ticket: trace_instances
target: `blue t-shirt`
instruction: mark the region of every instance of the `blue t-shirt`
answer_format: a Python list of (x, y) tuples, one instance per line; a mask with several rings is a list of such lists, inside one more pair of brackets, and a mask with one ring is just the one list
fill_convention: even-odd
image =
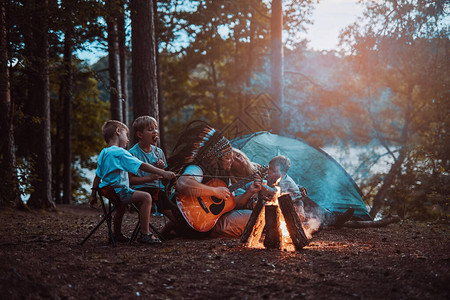
[[(137, 142), (129, 151), (132, 155), (136, 157), (140, 160), (151, 165), (156, 166), (156, 162), (160, 159), (164, 162), (165, 168), (167, 165), (166, 159), (163, 150), (155, 146), (152, 146), (152, 150), (148, 153), (143, 151)], [(135, 189), (146, 187), (155, 188), (165, 188), (159, 179), (151, 182), (148, 182), (144, 184), (134, 185), (131, 187)], [(139, 170), (136, 175), (140, 177), (152, 174), (141, 170)]]
[(100, 153), (97, 166), (96, 173), (101, 179), (99, 186), (101, 188), (109, 185), (113, 187), (118, 194), (123, 187), (129, 187), (129, 183), (128, 172), (136, 174), (142, 163), (139, 159), (135, 157), (128, 151), (118, 146), (112, 146), (103, 149)]

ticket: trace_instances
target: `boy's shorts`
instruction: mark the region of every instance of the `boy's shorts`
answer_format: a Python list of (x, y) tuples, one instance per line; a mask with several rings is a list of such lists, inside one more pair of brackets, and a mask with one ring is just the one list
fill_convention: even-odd
[(171, 204), (169, 199), (167, 195), (163, 190), (159, 188), (144, 187), (142, 188), (138, 188), (137, 190), (146, 192), (151, 194), (151, 195), (153, 199), (153, 203), (155, 203), (160, 211), (169, 210), (175, 207)]
[(131, 198), (135, 190), (128, 187), (122, 187), (118, 192), (116, 189), (116, 192), (119, 197), (120, 201), (125, 202), (131, 202)]

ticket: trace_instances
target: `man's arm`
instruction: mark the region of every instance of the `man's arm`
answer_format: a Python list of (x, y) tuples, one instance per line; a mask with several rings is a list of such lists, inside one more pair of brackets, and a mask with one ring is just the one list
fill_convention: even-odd
[(146, 163), (142, 163), (139, 169), (148, 173), (158, 174), (159, 175), (166, 179), (171, 179), (175, 177), (176, 176), (175, 173), (158, 168), (150, 164)]
[(187, 176), (182, 176), (177, 180), (176, 187), (177, 192), (184, 195), (196, 197), (201, 196), (213, 196), (225, 200), (231, 196), (230, 191), (225, 187), (214, 187), (203, 184), (197, 181), (194, 176), (190, 175), (185, 175)]
[(161, 175), (153, 174), (151, 174), (147, 176), (138, 176), (131, 173), (129, 173), (129, 179), (130, 185), (139, 185), (154, 181), (158, 179), (161, 179), (162, 177)]
[(259, 192), (262, 188), (262, 184), (260, 179), (258, 179), (251, 183), (251, 184), (245, 191), (245, 192), (237, 196), (235, 196), (236, 208), (245, 208), (247, 205), (248, 200), (255, 194)]

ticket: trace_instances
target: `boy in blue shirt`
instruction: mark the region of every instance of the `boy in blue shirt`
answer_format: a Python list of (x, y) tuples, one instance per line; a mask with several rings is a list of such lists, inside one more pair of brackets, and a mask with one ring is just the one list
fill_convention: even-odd
[[(155, 118), (148, 116), (139, 116), (133, 123), (133, 130), (138, 141), (129, 151), (133, 155), (142, 161), (155, 166), (161, 169), (165, 169), (167, 165), (166, 159), (164, 153), (160, 148), (156, 146), (159, 137), (158, 130), (158, 125)], [(150, 193), (159, 211), (166, 215), (169, 219), (174, 220), (171, 209), (172, 208), (167, 195), (164, 191), (164, 186), (161, 182), (161, 176), (160, 175), (139, 170), (136, 175), (130, 174), (130, 184), (133, 189), (144, 191)]]
[(128, 173), (136, 174), (140, 170), (157, 174), (167, 179), (172, 179), (176, 175), (172, 172), (166, 171), (149, 164), (141, 161), (129, 153), (126, 149), (128, 142), (128, 135), (129, 131), (127, 126), (121, 122), (114, 120), (108, 120), (102, 127), (102, 134), (108, 146), (101, 151), (98, 160), (98, 165), (96, 170), (96, 174), (93, 183), (90, 203), (92, 207), (96, 202), (96, 190), (108, 186), (112, 186), (121, 201), (116, 210), (116, 214), (114, 217), (114, 236), (119, 241), (123, 241), (127, 240), (120, 232), (123, 214), (126, 208), (126, 204), (130, 202), (137, 204), (140, 208), (139, 219), (140, 217), (140, 229), (137, 240), (142, 243), (151, 244), (161, 243), (161, 241), (149, 231), (149, 222), (152, 203), (152, 199), (150, 194), (146, 192), (133, 190), (129, 186), (129, 182)]

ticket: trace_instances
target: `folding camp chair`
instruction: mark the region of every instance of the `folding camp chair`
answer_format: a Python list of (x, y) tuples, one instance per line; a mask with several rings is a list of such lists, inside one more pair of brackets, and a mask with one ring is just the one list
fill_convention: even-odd
[[(113, 187), (107, 186), (98, 190), (97, 193), (99, 197), (103, 212), (103, 217), (100, 221), (83, 240), (80, 244), (83, 245), (98, 228), (106, 221), (108, 232), (109, 242), (110, 240), (115, 248), (116, 244), (113, 234), (112, 229), (112, 214), (118, 206), (120, 204), (120, 200), (118, 196), (115, 192)], [(140, 225), (139, 217), (138, 221), (133, 231), (133, 233), (129, 241), (129, 244), (136, 239)], [(149, 225), (152, 230), (161, 238), (159, 231), (150, 223)], [(139, 214), (139, 209), (134, 203), (130, 203), (132, 208)], [(106, 204), (104, 198), (109, 199), (108, 204)]]

